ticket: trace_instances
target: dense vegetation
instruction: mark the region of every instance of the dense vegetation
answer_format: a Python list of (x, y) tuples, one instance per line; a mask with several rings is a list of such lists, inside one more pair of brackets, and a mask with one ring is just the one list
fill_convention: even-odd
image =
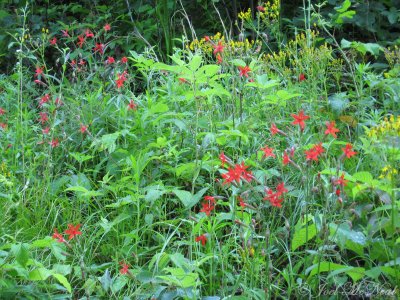
[(400, 203), (399, 199), (400, 133), (399, 101), (400, 51), (396, 37), (400, 14), (395, 1), (379, 1), (373, 6), (364, 1), (330, 1), (311, 5), (310, 1), (208, 1), (164, 1), (154, 3), (138, 1), (95, 1), (63, 2), (36, 1), (26, 4), (15, 0), (1, 3), (0, 48), (4, 73), (0, 78), (0, 284), (0, 299), (277, 299), (324, 297), (395, 298), (399, 296), (400, 270)]

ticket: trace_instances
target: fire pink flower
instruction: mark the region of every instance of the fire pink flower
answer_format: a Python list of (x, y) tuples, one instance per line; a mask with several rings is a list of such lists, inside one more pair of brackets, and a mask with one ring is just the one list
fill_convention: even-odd
[(108, 24), (105, 24), (103, 28), (104, 28), (105, 31), (107, 31), (111, 30), (111, 28), (110, 24), (106, 23)]
[(48, 143), (50, 144), (52, 148), (58, 147), (59, 146), (59, 142), (58, 139), (52, 139), (51, 142)]
[(325, 122), (327, 128), (324, 133), (325, 135), (329, 135), (330, 133), (334, 138), (338, 138), (337, 137), (336, 133), (339, 132), (339, 128), (338, 130), (335, 126), (335, 124), (336, 126), (335, 121), (331, 121), (329, 122)]
[(353, 147), (350, 143), (346, 144), (345, 148), (342, 148), (343, 154), (345, 157), (350, 158), (358, 153), (354, 151), (353, 152)]
[(94, 50), (94, 52), (99, 52), (101, 54), (105, 53), (104, 52), (104, 44), (100, 43), (96, 43)]
[(298, 115), (292, 114), (291, 115), (295, 120), (290, 124), (296, 125), (297, 123), (300, 127), (302, 132), (304, 130), (305, 126), (305, 125), (304, 121), (310, 118), (309, 116), (305, 115), (303, 110), (301, 110)]
[(82, 224), (78, 224), (75, 226), (72, 224), (68, 224), (68, 228), (69, 229), (65, 230), (65, 234), (69, 235), (68, 239), (70, 240), (74, 238), (75, 236), (79, 235), (83, 234), (82, 233), (79, 229), (81, 225)]
[(62, 234), (60, 234), (56, 228), (54, 228), (54, 232), (52, 236), (52, 238), (57, 240), (57, 242), (62, 243), (66, 242)]
[(207, 237), (206, 234), (202, 234), (204, 235), (201, 235), (195, 238), (196, 243), (197, 242), (201, 242), (201, 243), (204, 247), (207, 241)]
[(124, 275), (128, 273), (129, 273), (129, 265), (124, 262), (121, 262), (119, 263), (121, 267), (120, 272), (120, 274)]
[(87, 129), (88, 127), (82, 124), (80, 126), (80, 132), (83, 134), (87, 132)]
[(42, 130), (42, 134), (45, 135), (49, 134), (50, 128), (51, 127), (47, 127), (43, 129)]
[(224, 49), (224, 47), (221, 40), (220, 42), (219, 40), (218, 44), (213, 46), (214, 48), (213, 54), (216, 55), (218, 53), (223, 53)]
[(252, 71), (251, 70), (250, 67), (246, 65), (247, 66), (243, 67), (239, 66), (238, 68), (240, 71), (239, 75), (240, 77), (245, 76), (247, 79), (249, 75), (248, 76), (248, 72)]
[(260, 5), (256, 7), (259, 12), (265, 12), (265, 7), (264, 7)]
[(131, 99), (128, 105), (128, 110), (137, 110), (137, 105), (134, 101), (134, 100)]
[(275, 158), (277, 156), (273, 153), (274, 149), (272, 148), (268, 148), (270, 147), (266, 146), (263, 148), (260, 149), (264, 152), (264, 155), (262, 155), (266, 158), (271, 157)]
[(109, 56), (106, 62), (108, 64), (110, 64), (115, 63), (115, 59), (114, 58)]
[(94, 36), (94, 34), (88, 29), (86, 29), (85, 34), (86, 38), (91, 38), (89, 37), (93, 38)]

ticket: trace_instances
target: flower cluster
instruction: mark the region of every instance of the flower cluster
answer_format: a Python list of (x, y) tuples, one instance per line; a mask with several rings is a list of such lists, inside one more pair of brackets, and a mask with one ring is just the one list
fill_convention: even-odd
[(277, 207), (282, 207), (283, 197), (284, 193), (286, 193), (289, 191), (284, 187), (284, 183), (282, 181), (276, 188), (276, 192), (274, 192), (270, 189), (267, 190), (267, 193), (266, 197), (263, 198), (263, 200), (268, 200), (272, 206)]
[(215, 197), (211, 196), (206, 196), (204, 197), (204, 201), (202, 204), (202, 208), (200, 211), (200, 212), (204, 212), (207, 216), (209, 216), (211, 212), (215, 209), (215, 204), (216, 202)]
[[(79, 231), (81, 224), (77, 224), (75, 227), (73, 224), (68, 224), (68, 229), (67, 229), (63, 232), (67, 235), (69, 235), (68, 240), (72, 240), (75, 236), (83, 234), (81, 233), (83, 232)], [(58, 242), (62, 243), (66, 243), (66, 241), (61, 233), (58, 232), (57, 228), (54, 228), (54, 232), (52, 236), (52, 238), (57, 240)]]
[(370, 137), (376, 139), (378, 139), (378, 137), (385, 136), (399, 136), (400, 134), (400, 117), (398, 116), (390, 115), (389, 118), (387, 117), (377, 125), (367, 130), (366, 134)]
[(229, 184), (235, 181), (238, 185), (242, 179), (246, 181), (249, 182), (253, 179), (252, 171), (247, 171), (248, 166), (244, 165), (244, 162), (240, 163), (242, 164), (237, 164), (233, 167), (229, 167), (227, 172), (221, 175), (224, 180), (223, 185)]

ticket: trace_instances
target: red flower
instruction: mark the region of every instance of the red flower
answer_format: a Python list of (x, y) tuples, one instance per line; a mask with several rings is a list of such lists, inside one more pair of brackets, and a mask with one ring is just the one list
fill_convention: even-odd
[(0, 115), (4, 115), (6, 112), (3, 108), (0, 107)]
[(126, 77), (127, 73), (125, 70), (122, 74), (117, 74), (118, 79), (116, 81), (117, 87), (118, 89), (122, 87), (124, 83), (127, 79)]
[(202, 208), (203, 207), (200, 211), (200, 212), (204, 212), (208, 217), (210, 215), (211, 211), (215, 209), (215, 198), (212, 196), (205, 196), (204, 199), (205, 200), (202, 204)]
[(85, 33), (86, 37), (87, 38), (92, 37), (93, 39), (94, 35), (89, 29), (86, 29)]
[(286, 150), (283, 155), (283, 165), (288, 165), (286, 164), (290, 163), (291, 160), (290, 159), (286, 152)]
[(238, 164), (235, 165), (234, 168), (229, 168), (227, 173), (222, 174), (222, 176), (225, 180), (222, 185), (227, 184), (235, 181), (239, 183), (241, 178), (249, 182), (252, 180), (253, 176), (250, 171), (245, 170), (249, 167), (244, 165), (243, 161), (240, 165)]
[(225, 155), (223, 151), (222, 151), (219, 156), (219, 158), (221, 162), (221, 166), (224, 167), (225, 162), (226, 163), (228, 159)]
[(323, 149), (322, 143), (321, 143), (314, 145), (310, 150), (306, 150), (305, 152), (306, 156), (306, 160), (311, 160), (318, 161), (319, 156), (324, 152), (324, 147)]
[(324, 147), (323, 149), (322, 143), (317, 143), (319, 144), (316, 144), (313, 148), (319, 156), (320, 155), (324, 152)]
[(56, 45), (57, 43), (57, 39), (55, 36), (54, 38), (50, 40), (50, 44), (52, 45)]
[(281, 182), (276, 188), (277, 192), (281, 194), (289, 192), (288, 191), (284, 186), (284, 182)]
[(239, 75), (240, 77), (245, 76), (247, 79), (249, 75), (248, 74), (249, 71), (250, 73), (251, 69), (249, 68), (250, 67), (246, 65), (245, 67), (241, 67), (241, 66), (238, 67), (240, 71)]
[(274, 193), (270, 188), (267, 193), (267, 196), (262, 199), (264, 200), (268, 200), (271, 204), (273, 206), (278, 207), (282, 207), (281, 203), (283, 202), (283, 198), (281, 197), (281, 193), (278, 192)]
[(222, 57), (218, 52), (217, 56), (216, 54), (217, 64), (221, 64), (223, 61)]
[(48, 121), (48, 117), (46, 112), (41, 112), (39, 113), (40, 117), (39, 121), (43, 124)]
[(133, 101), (135, 100), (130, 100), (129, 104), (128, 105), (128, 110), (136, 110), (137, 108), (137, 104)]
[(59, 142), (58, 139), (52, 139), (51, 142), (48, 143), (50, 144), (52, 148), (58, 147), (59, 146)]
[(304, 121), (310, 118), (309, 116), (305, 115), (303, 110), (301, 110), (298, 115), (292, 114), (291, 115), (295, 120), (290, 124), (296, 125), (297, 123), (300, 127), (302, 132), (304, 130), (305, 126), (305, 125)]
[(80, 128), (80, 132), (83, 134), (87, 132), (87, 129), (88, 127), (82, 124), (81, 124)]
[(0, 123), (0, 128), (3, 128), (1, 129), (6, 130), (7, 126), (7, 124), (5, 123)]
[(111, 30), (111, 28), (110, 24), (106, 23), (108, 24), (105, 24), (103, 28), (104, 28), (105, 31), (107, 31)]
[(239, 200), (239, 206), (241, 206), (243, 208), (247, 207), (246, 206), (246, 204), (243, 199), (243, 198), (239, 196), (238, 198)]
[(335, 192), (335, 194), (339, 197), (341, 193), (340, 189), (338, 187)]
[(335, 128), (335, 121), (331, 121), (329, 122), (325, 122), (325, 123), (327, 127), (327, 128), (324, 133), (327, 135), (330, 134), (335, 138), (337, 138), (337, 137), (336, 133), (339, 132), (339, 129)]
[(283, 201), (283, 194), (288, 192), (288, 190), (284, 187), (284, 183), (282, 181), (276, 188), (276, 192), (273, 192), (270, 188), (267, 192), (267, 196), (262, 199), (270, 201), (271, 205), (276, 207), (280, 207), (282, 206), (281, 204)]
[(318, 161), (318, 153), (313, 149), (309, 149), (311, 150), (306, 150), (305, 152), (306, 156), (306, 160), (311, 160)]
[(64, 105), (63, 104), (63, 103), (60, 99), (60, 98), (57, 97), (55, 100), (55, 104), (58, 106)]
[(218, 53), (223, 53), (224, 47), (221, 40), (220, 42), (219, 40), (218, 44), (213, 46), (214, 48), (213, 54), (216, 55)]
[(129, 271), (129, 265), (124, 262), (121, 262), (119, 263), (121, 267), (120, 271), (120, 275), (121, 274), (123, 275), (128, 273)]
[(268, 148), (270, 147), (266, 146), (263, 148), (260, 149), (264, 152), (264, 157), (266, 158), (271, 157), (275, 158), (276, 157), (274, 153), (273, 154), (274, 149), (272, 148)]
[(275, 134), (279, 133), (280, 130), (276, 127), (275, 123), (272, 123), (270, 130), (271, 134), (271, 135), (275, 135)]
[(57, 240), (57, 242), (64, 243), (65, 241), (64, 236), (63, 238), (62, 234), (60, 234), (56, 228), (54, 228), (54, 232), (52, 236), (52, 238)]
[(300, 82), (306, 80), (306, 78), (304, 74), (302, 72), (299, 76), (299, 80)]
[(265, 12), (265, 7), (264, 7), (260, 5), (256, 7), (259, 12)]
[(35, 73), (34, 77), (38, 77), (38, 76), (43, 74), (44, 76), (43, 71), (44, 67), (39, 68), (41, 67), (36, 67)]
[(344, 154), (347, 158), (351, 158), (354, 155), (358, 153), (354, 151), (352, 151), (352, 147), (353, 147), (350, 143), (346, 144), (345, 148), (342, 148), (342, 150), (344, 153)]
[(204, 39), (206, 42), (210, 42), (210, 37), (209, 36), (205, 36)]
[(78, 48), (82, 48), (82, 47), (85, 42), (85, 37), (81, 35), (79, 35), (78, 38), (79, 42), (78, 40), (77, 45), (80, 47)]
[(201, 243), (204, 247), (207, 241), (207, 237), (206, 234), (204, 234), (199, 236), (197, 237), (196, 237), (195, 241), (197, 242), (201, 242)]
[(70, 37), (70, 36), (67, 29), (63, 30), (60, 31), (63, 33), (63, 37)]
[(98, 53), (103, 54), (104, 50), (104, 44), (100, 43), (96, 43), (94, 50), (94, 52), (100, 52)]
[(68, 228), (69, 229), (65, 230), (65, 234), (67, 234), (69, 235), (68, 239), (70, 240), (74, 238), (75, 236), (80, 235), (83, 233), (79, 231), (81, 224), (78, 224), (75, 226), (71, 224), (68, 224)]
[(48, 94), (47, 94), (42, 97), (40, 102), (39, 103), (39, 107), (40, 107), (44, 106), (42, 105), (46, 103), (50, 100), (50, 95)]
[(42, 134), (46, 135), (49, 134), (50, 128), (51, 127), (47, 127), (43, 129), (42, 130)]
[(184, 78), (178, 78), (179, 82), (182, 84), (183, 83), (187, 83), (188, 81)]
[(110, 64), (115, 63), (115, 59), (114, 58), (109, 56), (106, 62), (108, 64)]
[(345, 180), (344, 178), (345, 174), (343, 172), (342, 174), (338, 179), (334, 181), (334, 185), (339, 185), (343, 187), (347, 185), (348, 180)]
[(128, 61), (127, 57), (122, 57), (121, 59), (121, 63), (127, 63)]

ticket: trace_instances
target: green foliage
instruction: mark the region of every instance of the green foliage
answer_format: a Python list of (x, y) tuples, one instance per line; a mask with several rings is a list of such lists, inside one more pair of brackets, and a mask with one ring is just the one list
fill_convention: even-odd
[[(398, 137), (400, 128), (398, 98), (400, 57), (395, 49), (386, 49), (375, 43), (343, 40), (340, 46), (328, 29), (330, 24), (342, 28), (357, 19), (359, 6), (349, 1), (335, 3), (334, 18), (322, 27), (332, 46), (327, 45), (322, 34), (308, 27), (286, 41), (278, 23), (281, 14), (264, 16), (254, 9), (242, 19), (239, 31), (262, 39), (251, 45), (220, 34), (189, 45), (186, 35), (182, 49), (177, 48), (176, 30), (168, 25), (175, 22), (177, 7), (170, 1), (157, 1), (154, 5), (116, 1), (115, 8), (83, 2), (22, 10), (18, 32), (32, 32), (32, 38), (24, 40), (15, 35), (10, 49), (17, 50), (17, 63), (10, 75), (2, 75), (0, 82), (0, 220), (0, 298), (230, 299), (303, 298), (305, 289), (310, 297), (351, 284), (364, 284), (367, 280), (391, 290), (399, 285), (400, 223), (399, 183), (400, 150)], [(59, 17), (59, 7), (67, 11), (65, 18), (48, 23), (50, 31), (42, 30), (43, 19), (31, 26), (37, 12), (47, 12), (54, 20)], [(259, 30), (270, 24), (273, 46), (269, 46)], [(134, 44), (122, 24), (136, 26), (136, 39)], [(87, 15), (84, 23), (62, 22), (75, 15)], [(388, 61), (381, 71), (374, 65), (383, 53)], [(159, 24), (154, 24), (150, 16), (160, 16)], [(206, 5), (206, 1), (197, 1), (189, 6)], [(155, 42), (157, 36), (163, 36), (163, 43)]]

